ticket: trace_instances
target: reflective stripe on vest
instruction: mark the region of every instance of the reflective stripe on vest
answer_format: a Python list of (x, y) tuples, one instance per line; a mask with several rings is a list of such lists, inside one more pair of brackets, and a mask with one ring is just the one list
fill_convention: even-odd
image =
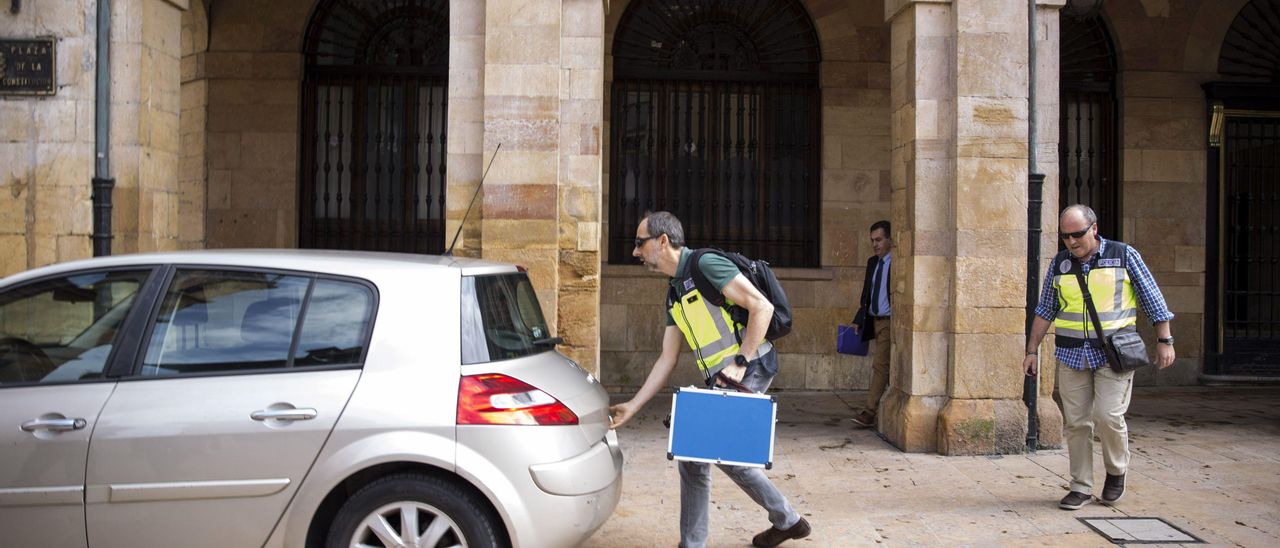
[[(1126, 270), (1122, 263), (1119, 267), (1091, 268), (1086, 278), (1104, 335), (1110, 335), (1126, 327), (1136, 325), (1137, 299)], [(1053, 284), (1059, 295), (1059, 311), (1054, 321), (1058, 347), (1078, 347), (1084, 345), (1086, 340), (1098, 340), (1097, 336), (1084, 301), (1084, 296), (1075, 273), (1055, 274)]]
[(670, 308), (670, 314), (676, 325), (684, 335), (690, 347), (694, 352), (699, 368), (707, 376), (713, 375), (732, 363), (740, 348), (732, 328), (733, 322), (726, 310), (712, 304), (695, 288), (681, 295)]

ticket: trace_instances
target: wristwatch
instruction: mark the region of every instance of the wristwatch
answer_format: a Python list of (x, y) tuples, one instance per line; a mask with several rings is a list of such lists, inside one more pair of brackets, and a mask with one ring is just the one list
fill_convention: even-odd
[(737, 354), (734, 358), (735, 364), (741, 366), (745, 367), (749, 365), (749, 360), (745, 356), (741, 354)]
[(1171, 346), (1175, 345), (1174, 344), (1174, 338), (1171, 336), (1167, 338), (1158, 338), (1156, 342), (1164, 344)]

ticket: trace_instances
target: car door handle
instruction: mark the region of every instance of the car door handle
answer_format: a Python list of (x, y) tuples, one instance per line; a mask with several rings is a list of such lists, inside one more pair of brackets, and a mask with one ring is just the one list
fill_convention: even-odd
[(87, 421), (82, 418), (65, 418), (63, 419), (35, 419), (24, 422), (20, 426), (23, 431), (32, 432), (39, 430), (55, 432), (62, 432), (83, 429), (87, 425)]
[(253, 412), (250, 416), (253, 420), (260, 421), (270, 420), (293, 421), (314, 419), (318, 414), (316, 410), (311, 408), (297, 408), (293, 409), (266, 409)]

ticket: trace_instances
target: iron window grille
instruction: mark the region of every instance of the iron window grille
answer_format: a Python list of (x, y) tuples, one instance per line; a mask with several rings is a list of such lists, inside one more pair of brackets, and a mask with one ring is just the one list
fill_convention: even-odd
[(299, 243), (301, 247), (436, 253), (443, 252), (446, 199), (448, 4), (445, 0), (368, 0), (360, 2), (324, 0), (317, 7), (307, 31), (304, 51), (306, 64), (303, 84), (299, 210)]

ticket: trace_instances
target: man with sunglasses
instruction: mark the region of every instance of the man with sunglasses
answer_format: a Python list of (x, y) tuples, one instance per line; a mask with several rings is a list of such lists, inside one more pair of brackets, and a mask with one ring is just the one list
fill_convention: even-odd
[[(650, 270), (667, 275), (675, 299), (668, 298), (665, 328), (661, 352), (640, 390), (631, 400), (611, 407), (612, 425), (616, 429), (630, 420), (666, 383), (677, 361), (682, 338), (694, 349), (697, 365), (709, 379), (721, 374), (755, 392), (765, 393), (778, 371), (777, 353), (765, 336), (774, 306), (726, 257), (712, 253), (702, 254), (695, 264), (689, 264), (692, 251), (685, 247), (682, 225), (672, 213), (661, 211), (647, 214), (637, 228), (633, 254)], [(810, 524), (796, 512), (786, 499), (759, 468), (727, 465), (716, 465), (755, 501), (767, 510), (772, 527), (756, 535), (752, 541), (754, 546), (776, 546), (787, 540), (802, 538), (810, 534)], [(708, 539), (710, 495), (710, 464), (698, 462), (678, 461), (681, 482), (680, 547), (704, 547)], [(726, 311), (701, 295), (694, 281), (695, 268), (722, 293), (726, 300), (748, 310), (747, 326), (737, 326)]]
[(1097, 236), (1097, 216), (1091, 208), (1078, 204), (1067, 207), (1060, 216), (1060, 236), (1066, 248), (1056, 255), (1045, 278), (1023, 364), (1025, 375), (1038, 375), (1038, 348), (1051, 323), (1055, 326), (1058, 387), (1061, 396), (1072, 480), (1069, 493), (1058, 503), (1061, 509), (1076, 510), (1093, 501), (1093, 439), (1096, 431), (1101, 441), (1106, 478), (1099, 500), (1105, 504), (1114, 504), (1123, 496), (1130, 455), (1125, 417), (1132, 391), (1133, 371), (1118, 373), (1111, 369), (1084, 302), (1079, 274), (1085, 279), (1105, 334), (1135, 327), (1139, 305), (1153, 324), (1158, 337), (1155, 364), (1162, 369), (1172, 364), (1175, 358), (1170, 322), (1173, 318), (1156, 283), (1138, 252), (1131, 246)]

